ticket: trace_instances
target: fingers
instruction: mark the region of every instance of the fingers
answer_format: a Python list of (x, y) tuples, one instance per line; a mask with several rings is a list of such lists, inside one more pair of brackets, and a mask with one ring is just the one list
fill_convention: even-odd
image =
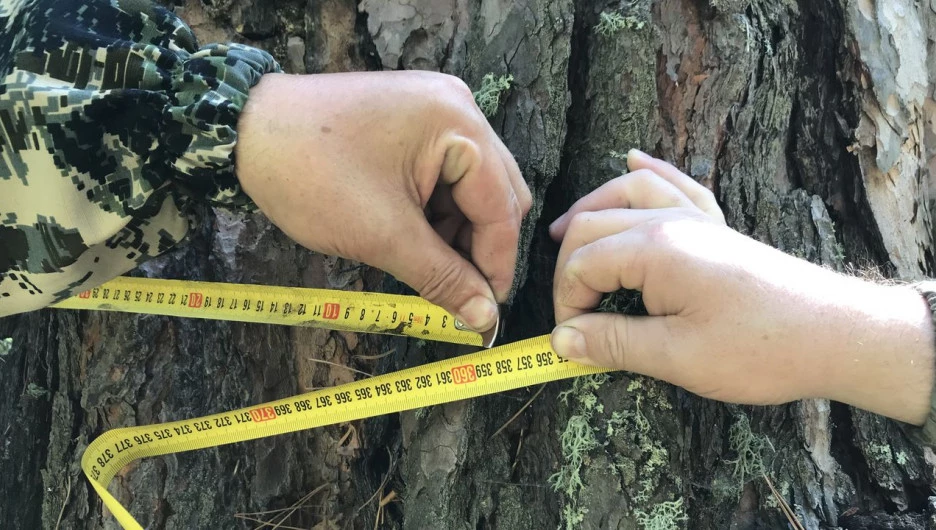
[(637, 149), (633, 149), (628, 153), (627, 160), (628, 167), (631, 171), (650, 170), (675, 186), (684, 194), (700, 209), (715, 220), (725, 224), (725, 218), (712, 192), (707, 188), (703, 186), (668, 162), (653, 157)]
[(519, 233), (524, 209), (515, 191), (510, 172), (497, 148), (489, 142), (483, 147), (464, 137), (459, 136), (449, 139), (441, 173), (441, 180), (452, 186), (452, 198), (472, 225), (471, 240), (472, 260), (490, 285), (498, 301), (505, 301), (513, 282), (518, 249)]
[[(559, 300), (559, 288), (567, 288), (563, 278), (566, 273), (566, 267), (570, 257), (577, 249), (596, 241), (629, 230), (644, 223), (696, 218), (701, 221), (711, 221), (705, 214), (694, 208), (667, 208), (669, 209), (642, 210), (613, 209), (578, 213), (571, 221), (562, 242), (558, 256), (554, 274), (553, 291), (554, 300)], [(556, 316), (557, 322), (561, 322), (560, 316), (566, 317), (566, 313), (561, 313), (557, 310)]]
[(693, 207), (700, 210), (721, 224), (725, 224), (725, 219), (712, 193), (706, 188), (668, 163), (654, 158), (636, 149), (628, 152), (628, 165), (631, 172), (608, 182), (575, 203), (570, 210), (556, 220), (550, 227), (550, 234), (557, 241), (562, 239), (572, 217), (579, 212), (613, 208), (647, 209), (675, 207)]
[(494, 137), (494, 143), (501, 155), (504, 164), (510, 178), (511, 184), (520, 204), (523, 218), (529, 212), (532, 205), (532, 196), (528, 186), (514, 158), (508, 149), (492, 131), (490, 135)]
[(672, 342), (672, 330), (666, 317), (641, 317), (596, 313), (591, 313), (571, 319), (553, 330), (551, 341), (553, 348), (558, 355), (578, 363), (634, 372), (669, 381), (672, 373), (673, 358), (669, 346)]
[(419, 292), (420, 296), (452, 313), (461, 321), (477, 331), (485, 331), (493, 327), (498, 317), (498, 311), (494, 296), (488, 283), (475, 266), (463, 257), (445, 241), (422, 218), (403, 224), (413, 230), (394, 239), (391, 244), (386, 245), (387, 250), (384, 262), (377, 265)]
[(574, 216), (571, 221), (562, 242), (557, 262), (557, 271), (562, 268), (570, 254), (582, 246), (608, 236), (628, 230), (642, 224), (654, 221), (659, 222), (667, 220), (690, 219), (709, 220), (704, 214), (695, 209), (683, 208), (665, 208), (667, 209), (645, 210), (611, 209), (591, 212), (582, 212)]
[(570, 254), (562, 270), (557, 272), (554, 281), (554, 305), (557, 325), (568, 319), (588, 312), (597, 306), (603, 293), (613, 292), (621, 288), (643, 290), (649, 264), (659, 265), (660, 251), (652, 244), (646, 230), (632, 229), (599, 239), (575, 250)]
[(593, 211), (615, 208), (642, 209), (654, 209), (680, 207), (687, 208), (695, 208), (691, 200), (676, 186), (649, 170), (639, 170), (609, 181), (591, 193), (580, 199), (564, 214), (550, 226), (550, 235), (557, 241), (563, 238), (572, 218), (580, 212)]

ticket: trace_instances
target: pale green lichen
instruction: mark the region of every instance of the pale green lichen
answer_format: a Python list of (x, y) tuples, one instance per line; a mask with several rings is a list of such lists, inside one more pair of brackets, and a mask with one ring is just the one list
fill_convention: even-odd
[(734, 467), (731, 475), (739, 481), (739, 486), (744, 484), (752, 478), (763, 475), (766, 471), (764, 455), (772, 446), (767, 435), (756, 434), (751, 430), (750, 421), (746, 415), (739, 413), (735, 422), (729, 429), (729, 448), (738, 454), (736, 459), (727, 462)]
[[(653, 405), (663, 410), (672, 410), (672, 405), (662, 391), (663, 386), (659, 383), (641, 376), (636, 376), (628, 383), (627, 391), (632, 393), (642, 389), (642, 395), (638, 393), (635, 397), (635, 401), (639, 407), (640, 403), (639, 401), (641, 397), (649, 398), (653, 403)], [(650, 383), (645, 385), (644, 381)]]
[(624, 29), (631, 29), (640, 30), (645, 26), (646, 22), (633, 16), (627, 16), (615, 11), (606, 11), (599, 14), (599, 22), (595, 27), (595, 31), (602, 36), (609, 37)]
[(565, 522), (565, 526), (566, 530), (573, 530), (584, 521), (585, 515), (589, 512), (586, 508), (574, 506), (567, 504), (563, 508), (563, 512), (562, 517)]
[(603, 413), (603, 408), (594, 392), (610, 378), (606, 373), (576, 378), (570, 388), (560, 393), (559, 398), (565, 405), (573, 407), (573, 412), (560, 436), (560, 440), (563, 462), (559, 470), (547, 479), (554, 490), (563, 493), (566, 499), (563, 509), (563, 520), (567, 530), (571, 530), (583, 521), (587, 510), (579, 506), (576, 500), (584, 485), (581, 475), (583, 465), (589, 452), (599, 446), (599, 442), (590, 423), (593, 413)]
[(616, 463), (628, 485), (634, 483), (634, 478), (639, 477), (637, 490), (631, 494), (633, 499), (639, 506), (649, 503), (664, 474), (664, 469), (668, 461), (668, 452), (661, 442), (652, 435), (650, 422), (644, 412), (648, 401), (658, 409), (669, 410), (672, 406), (661, 392), (659, 383), (643, 377), (635, 377), (628, 383), (627, 391), (633, 394), (634, 404), (633, 410), (616, 411), (606, 423), (606, 431), (609, 437), (619, 432), (630, 435), (641, 455), (637, 462), (630, 461), (628, 465), (623, 465), (623, 457)]
[(32, 398), (37, 399), (46, 397), (48, 394), (48, 390), (32, 382), (27, 385), (27, 387), (25, 391), (26, 395)]
[(868, 451), (871, 457), (880, 462), (888, 464), (893, 460), (893, 454), (889, 445), (883, 444), (869, 444)]
[(613, 467), (621, 474), (623, 484), (628, 487), (636, 482), (637, 472), (636, 461), (619, 454), (615, 456)]
[(604, 413), (604, 406), (598, 402), (597, 396), (593, 394), (588, 394), (583, 396), (581, 402), (584, 409), (589, 412), (593, 411), (599, 413)]
[(11, 352), (13, 343), (11, 338), (6, 338), (0, 339), (0, 359), (6, 356)]
[(581, 498), (587, 494), (585, 468), (593, 451), (603, 446), (625, 443), (635, 448), (634, 452), (614, 454), (606, 465), (609, 471), (617, 471), (636, 508), (632, 513), (635, 517), (642, 516), (644, 526), (652, 529), (667, 529), (666, 520), (676, 524), (682, 520), (682, 513), (670, 513), (675, 505), (664, 503), (652, 506), (654, 498), (660, 495), (659, 487), (668, 475), (669, 452), (654, 432), (648, 413), (658, 410), (670, 410), (672, 406), (663, 390), (663, 385), (651, 379), (637, 376), (631, 378), (626, 387), (627, 392), (632, 393), (633, 405), (611, 412), (610, 416), (601, 416), (603, 411), (596, 392), (610, 378), (605, 374), (575, 379), (570, 389), (559, 394), (559, 399), (572, 409), (572, 414), (560, 436), (562, 463), (561, 468), (548, 479), (552, 487), (564, 495), (563, 522), (565, 530), (571, 530), (584, 521), (584, 512), (579, 504)]
[(627, 392), (633, 393), (634, 409), (622, 411), (611, 417), (607, 424), (608, 432), (621, 430), (631, 435), (640, 452), (641, 458), (638, 475), (641, 479), (636, 483), (640, 486), (632, 496), (637, 505), (648, 503), (659, 485), (669, 455), (667, 450), (660, 441), (651, 435), (651, 425), (642, 408), (648, 399), (660, 409), (670, 410), (672, 407), (659, 390), (659, 384), (642, 377), (635, 377), (628, 383)]
[(610, 418), (606, 422), (606, 436), (610, 438), (624, 425), (625, 421), (623, 412), (619, 411), (613, 411)]
[(640, 393), (635, 396), (635, 406), (632, 417), (637, 428), (639, 434), (646, 434), (650, 429), (650, 424), (646, 417), (641, 410), (641, 404), (643, 397)]
[(598, 446), (598, 441), (589, 423), (590, 414), (575, 415), (570, 418), (565, 429), (560, 437), (560, 441), (564, 463), (559, 471), (550, 476), (548, 480), (555, 490), (560, 491), (568, 496), (572, 496), (579, 492), (584, 486), (581, 477), (581, 469), (588, 452)]
[(898, 464), (902, 466), (906, 465), (909, 459), (907, 453), (903, 451), (898, 451), (895, 456), (895, 460)]
[(731, 12), (739, 12), (745, 10), (750, 3), (750, 0), (710, 0), (710, 4), (715, 8), (722, 11)]
[(570, 397), (576, 399), (574, 404), (589, 400), (589, 396), (594, 396), (594, 391), (598, 390), (602, 385), (608, 381), (610, 375), (603, 374), (597, 374), (575, 378), (573, 381), (572, 387), (559, 393), (558, 397), (564, 404), (568, 406)]
[(600, 445), (589, 422), (594, 412), (603, 413), (603, 408), (594, 392), (610, 378), (606, 373), (575, 378), (570, 389), (560, 392), (559, 399), (569, 406), (570, 397), (573, 401), (574, 412), (560, 436), (560, 441), (564, 463), (559, 470), (547, 479), (556, 491), (560, 491), (570, 497), (577, 493), (583, 486), (581, 478), (581, 467), (588, 452)]
[(649, 502), (654, 492), (657, 489), (661, 475), (661, 469), (666, 463), (668, 456), (668, 451), (657, 441), (643, 434), (638, 434), (638, 446), (641, 452), (646, 457), (640, 468), (640, 476), (643, 477), (639, 482), (640, 488), (633, 497), (634, 501), (639, 504), (644, 504)]
[(668, 501), (656, 504), (649, 512), (637, 508), (634, 512), (638, 524), (642, 526), (644, 530), (679, 530), (682, 526), (680, 523), (687, 521), (688, 517), (683, 506), (683, 498), (672, 501)]
[(483, 76), (480, 89), (472, 93), (476, 103), (484, 115), (489, 118), (495, 115), (499, 107), (502, 94), (509, 89), (514, 79), (512, 75), (507, 75), (495, 77), (494, 73), (489, 73)]
[(833, 256), (837, 263), (841, 263), (845, 261), (846, 257), (844, 246), (836, 239), (833, 244)]

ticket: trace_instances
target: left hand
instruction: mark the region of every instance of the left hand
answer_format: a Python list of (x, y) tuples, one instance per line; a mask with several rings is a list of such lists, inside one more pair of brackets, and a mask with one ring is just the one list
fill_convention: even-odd
[[(837, 273), (789, 255), (728, 228), (711, 193), (671, 165), (634, 150), (627, 159), (632, 173), (610, 182), (584, 198), (550, 228), (554, 238), (563, 240), (553, 285), (557, 326), (551, 338), (557, 354), (580, 362), (636, 372), (673, 383), (701, 396), (723, 401), (760, 405), (813, 397), (832, 399), (908, 422), (920, 424), (928, 414), (934, 378), (933, 331), (928, 307), (921, 296), (908, 286), (879, 285)], [(591, 312), (603, 293), (623, 288), (641, 290), (649, 317)]]

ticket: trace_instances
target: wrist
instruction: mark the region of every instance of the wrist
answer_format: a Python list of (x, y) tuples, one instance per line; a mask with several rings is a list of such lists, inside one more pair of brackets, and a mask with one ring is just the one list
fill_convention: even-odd
[(238, 139), (235, 149), (235, 173), (243, 189), (257, 204), (260, 209), (266, 211), (267, 201), (265, 194), (276, 188), (270, 187), (275, 172), (272, 166), (277, 155), (281, 155), (282, 146), (276, 146), (270, 139), (278, 131), (284, 120), (278, 115), (276, 107), (276, 92), (280, 90), (285, 79), (296, 77), (283, 74), (267, 74), (254, 86), (238, 121)]
[(934, 381), (934, 332), (930, 309), (924, 298), (909, 285), (885, 286), (848, 278), (850, 285), (833, 295), (838, 307), (827, 331), (828, 341), (818, 340), (828, 351), (815, 353), (825, 358), (824, 369), (815, 395), (845, 403), (912, 424), (922, 424), (930, 412), (930, 399)]

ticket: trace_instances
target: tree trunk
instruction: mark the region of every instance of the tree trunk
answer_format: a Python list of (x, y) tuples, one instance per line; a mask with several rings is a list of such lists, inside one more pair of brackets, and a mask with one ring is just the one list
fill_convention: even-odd
[[(581, 0), (320, 0), (185, 0), (178, 8), (203, 41), (242, 41), (270, 50), (289, 71), (299, 73), (408, 68), (450, 72), (478, 88), (485, 73), (514, 76), (491, 121), (517, 159), (536, 199), (522, 241), (518, 289), (509, 312), (507, 340), (515, 340), (550, 331), (551, 282), (556, 246), (545, 234), (545, 225), (581, 196), (625, 170), (621, 154), (635, 146), (672, 161), (716, 192), (731, 227), (795, 255), (840, 270), (851, 265), (910, 280), (934, 275), (931, 178), (936, 130), (931, 84), (936, 73), (936, 7), (908, 0), (632, 0), (618, 3)], [(273, 518), (296, 528), (728, 528), (787, 528), (766, 476), (807, 528), (936, 528), (936, 454), (911, 442), (894, 422), (839, 404), (815, 399), (778, 407), (739, 407), (710, 402), (649, 378), (615, 373), (251, 442), (141, 461), (122, 471), (111, 488), (146, 528), (250, 528)], [(382, 373), (462, 352), (456, 347), (320, 330), (102, 313), (47, 310), (0, 320), (0, 338), (13, 337), (10, 352), (0, 342), (0, 499), (0, 528), (116, 528), (78, 469), (80, 456), (88, 441), (109, 428), (174, 420), (237, 408), (352, 380), (356, 370)], [(208, 211), (189, 244), (138, 271), (157, 277), (364, 290), (402, 290), (376, 270), (304, 251), (260, 216)], [(494, 435), (531, 398), (531, 406)]]

